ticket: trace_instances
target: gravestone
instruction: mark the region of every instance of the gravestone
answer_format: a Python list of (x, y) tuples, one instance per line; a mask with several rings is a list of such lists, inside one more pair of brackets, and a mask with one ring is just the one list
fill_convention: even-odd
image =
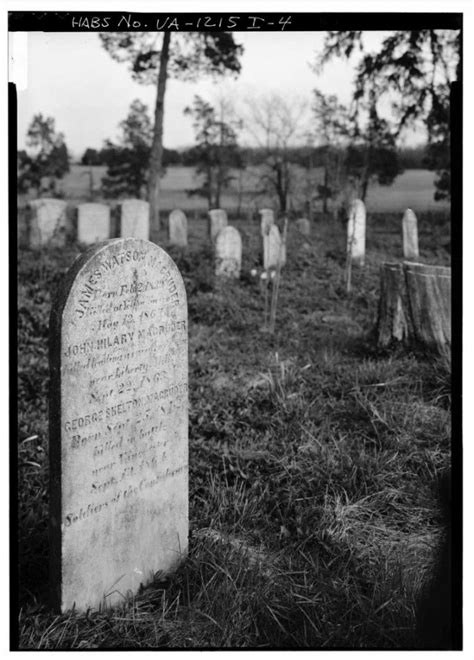
[(77, 233), (78, 241), (87, 244), (93, 244), (108, 239), (110, 235), (110, 210), (108, 206), (98, 203), (85, 203), (78, 206), (78, 214)]
[(263, 236), (263, 265), (265, 270), (273, 268), (277, 268), (279, 261), (282, 267), (286, 262), (286, 250), (283, 244), (277, 224), (270, 227), (269, 233)]
[(52, 308), (50, 328), (50, 483), (51, 582), (54, 607), (66, 611), (74, 605), (77, 610), (113, 606), (151, 581), (156, 573), (169, 574), (188, 550), (188, 412), (187, 317), (186, 295), (181, 275), (171, 258), (157, 245), (138, 239), (113, 239), (90, 248), (75, 261), (64, 280)]
[(66, 201), (47, 198), (43, 198), (28, 202), (29, 212), (29, 245), (33, 248), (37, 248), (46, 245), (51, 245), (60, 247), (65, 246), (67, 230), (67, 220), (66, 211), (67, 205)]
[(365, 243), (366, 221), (366, 211), (364, 203), (361, 200), (357, 199), (352, 202), (350, 207), (349, 216), (347, 227), (347, 250), (351, 257), (352, 264), (356, 265), (363, 266), (365, 261)]
[(274, 223), (274, 213), (272, 209), (261, 209), (259, 212), (261, 216), (261, 235), (264, 236), (269, 234), (270, 228)]
[(149, 240), (149, 202), (137, 199), (123, 200), (120, 205), (121, 209), (120, 234), (121, 238), (135, 238)]
[(402, 222), (403, 244), (403, 254), (405, 259), (419, 258), (418, 240), (417, 219), (415, 214), (411, 209), (407, 209), (404, 214)]
[(183, 247), (187, 246), (187, 218), (183, 211), (176, 209), (170, 213), (169, 220), (169, 240), (171, 244)]
[(215, 272), (217, 276), (224, 276), (232, 278), (239, 278), (240, 276), (242, 253), (242, 242), (240, 234), (238, 230), (231, 226), (225, 226), (217, 235), (215, 247)]
[(299, 218), (296, 222), (296, 226), (298, 230), (301, 234), (305, 236), (309, 236), (310, 234), (310, 223), (308, 219), (306, 218)]
[(212, 242), (215, 240), (220, 230), (226, 226), (228, 221), (226, 211), (222, 209), (213, 209), (209, 211), (209, 234)]

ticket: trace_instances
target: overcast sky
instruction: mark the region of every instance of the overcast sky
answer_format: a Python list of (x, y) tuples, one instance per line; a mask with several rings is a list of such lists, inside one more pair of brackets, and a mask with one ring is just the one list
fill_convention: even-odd
[[(18, 93), (18, 147), (24, 149), (26, 132), (34, 114), (39, 113), (55, 118), (56, 130), (64, 133), (67, 146), (74, 157), (80, 157), (87, 147), (101, 148), (105, 139), (116, 139), (119, 131), (118, 124), (126, 117), (131, 102), (137, 97), (148, 105), (151, 115), (153, 111), (157, 88), (133, 82), (126, 63), (116, 63), (103, 48), (97, 34), (89, 33), (55, 33), (33, 32), (28, 34), (28, 52), (27, 89)], [(334, 61), (327, 65), (322, 74), (316, 75), (310, 67), (322, 47), (325, 32), (269, 32), (253, 33), (235, 32), (233, 38), (244, 46), (241, 75), (235, 80), (228, 77), (216, 83), (202, 77), (198, 83), (181, 82), (169, 78), (165, 102), (164, 143), (168, 149), (193, 145), (194, 141), (192, 119), (183, 115), (183, 109), (192, 103), (194, 95), (198, 94), (211, 102), (223, 91), (232, 98), (239, 99), (252, 95), (278, 92), (292, 98), (311, 100), (312, 91), (316, 86), (324, 93), (337, 94), (342, 102), (349, 103), (355, 62)], [(378, 46), (384, 33), (372, 32), (365, 35), (367, 48)], [(408, 143), (420, 142), (424, 137), (423, 133), (409, 136)]]

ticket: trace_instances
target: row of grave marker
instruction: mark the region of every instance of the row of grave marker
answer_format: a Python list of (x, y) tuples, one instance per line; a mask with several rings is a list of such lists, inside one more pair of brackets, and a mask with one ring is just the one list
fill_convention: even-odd
[[(120, 237), (91, 247), (76, 260), (64, 278), (52, 307), (50, 325), (50, 493), (51, 585), (54, 606), (63, 612), (75, 606), (78, 611), (115, 605), (153, 580), (157, 574), (169, 574), (186, 555), (188, 544), (188, 328), (186, 293), (181, 274), (170, 256), (160, 247), (146, 240)], [(210, 215), (210, 233), (215, 243), (217, 272), (235, 277), (240, 268), (242, 240), (238, 231), (227, 223), (227, 217), (214, 211)], [(286, 256), (271, 210), (262, 211), (261, 228), (267, 269)], [(350, 242), (360, 250), (365, 209), (356, 204), (349, 229), (356, 238)]]
[[(38, 247), (52, 243), (63, 245), (66, 239), (67, 224), (66, 213), (67, 203), (62, 200), (48, 199), (40, 199), (28, 203), (31, 213), (29, 247)], [(110, 238), (110, 209), (107, 205), (96, 203), (85, 203), (78, 206), (77, 238), (80, 243), (93, 244)], [(121, 237), (149, 239), (149, 206), (147, 201), (130, 199), (120, 203), (121, 213)], [(350, 208), (347, 229), (347, 248), (353, 263), (363, 265), (365, 256), (366, 211), (364, 203), (360, 200), (354, 200)], [(410, 259), (419, 257), (416, 215), (411, 209), (406, 209), (402, 222), (404, 258)], [(182, 210), (173, 210), (169, 218), (169, 239), (171, 244), (183, 247), (187, 245), (187, 219)], [(261, 232), (264, 239), (264, 268), (269, 268), (276, 265), (273, 261), (265, 258), (265, 236), (272, 236), (267, 242), (268, 246), (281, 240), (278, 229), (274, 223), (274, 214), (272, 209), (261, 209)], [(227, 213), (221, 209), (209, 210), (209, 232), (211, 240), (215, 241), (219, 230), (227, 226)], [(304, 235), (310, 236), (310, 222), (305, 218), (301, 218), (296, 221), (296, 228)], [(282, 254), (282, 262), (286, 262), (286, 254)]]

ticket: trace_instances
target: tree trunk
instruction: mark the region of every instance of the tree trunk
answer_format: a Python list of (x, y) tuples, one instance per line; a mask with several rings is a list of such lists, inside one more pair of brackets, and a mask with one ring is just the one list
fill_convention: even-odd
[(451, 345), (451, 269), (447, 267), (435, 266), (405, 262), (404, 267), (409, 309), (415, 340), (431, 348), (437, 348), (443, 351)]
[(161, 51), (158, 78), (153, 140), (150, 156), (148, 191), (148, 195), (150, 218), (150, 239), (156, 242), (161, 228), (159, 208), (160, 186), (160, 178), (162, 166), (163, 148), (163, 131), (164, 109), (164, 101), (166, 86), (171, 33), (169, 32), (164, 32), (163, 37), (163, 42)]
[(402, 342), (413, 341), (445, 354), (449, 351), (451, 340), (451, 268), (405, 262), (402, 264), (384, 263), (381, 270), (381, 280), (377, 327), (377, 342), (380, 347), (385, 347), (394, 341)]
[(406, 340), (408, 336), (408, 329), (406, 317), (404, 311), (403, 295), (404, 293), (404, 278), (402, 265), (397, 263), (384, 263), (381, 268), (380, 275), (380, 292), (377, 327), (377, 340), (378, 346), (384, 348), (390, 345), (394, 340), (400, 342)]

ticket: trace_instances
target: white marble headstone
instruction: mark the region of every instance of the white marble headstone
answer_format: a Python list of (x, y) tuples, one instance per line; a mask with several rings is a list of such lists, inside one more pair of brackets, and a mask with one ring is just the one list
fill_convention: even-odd
[(403, 254), (405, 259), (411, 259), (419, 257), (418, 239), (417, 220), (415, 213), (411, 209), (407, 209), (404, 214), (402, 222), (403, 242)]
[(110, 208), (104, 204), (96, 203), (85, 203), (78, 206), (78, 241), (87, 244), (91, 244), (107, 240), (110, 236)]
[(29, 233), (30, 237), (29, 242), (31, 248), (40, 247), (46, 245), (55, 245), (60, 247), (64, 246), (66, 241), (67, 223), (66, 211), (67, 203), (62, 200), (47, 198), (41, 198), (41, 199), (30, 201), (28, 205), (30, 209), (30, 222)]
[(352, 202), (350, 207), (349, 216), (347, 227), (347, 249), (351, 256), (352, 264), (363, 266), (365, 261), (365, 247), (366, 225), (366, 211), (364, 203), (361, 200), (357, 199)]
[(154, 579), (155, 573), (170, 574), (186, 553), (188, 541), (188, 398), (187, 301), (182, 276), (168, 254), (155, 244), (140, 239), (114, 239), (90, 248), (77, 259), (67, 273), (52, 308), (50, 327), (51, 386), (50, 391), (50, 494), (51, 581), (54, 606), (64, 612), (75, 606), (78, 611), (116, 605)]
[(121, 230), (120, 234), (122, 238), (140, 238), (145, 240), (149, 240), (149, 204), (147, 201), (135, 199), (121, 201), (121, 219), (120, 226)]
[(231, 226), (225, 226), (218, 234), (216, 238), (215, 249), (215, 272), (217, 276), (225, 276), (233, 278), (240, 278), (242, 254), (242, 242), (240, 234), (238, 230)]
[(169, 220), (169, 240), (171, 244), (183, 247), (187, 246), (187, 219), (185, 214), (182, 210), (176, 209), (170, 213)]
[(263, 253), (264, 258), (263, 261), (264, 269), (267, 270), (271, 268), (277, 268), (279, 263), (283, 266), (286, 262), (286, 249), (282, 242), (282, 239), (277, 225), (272, 225), (269, 230), (269, 233), (263, 236)]

